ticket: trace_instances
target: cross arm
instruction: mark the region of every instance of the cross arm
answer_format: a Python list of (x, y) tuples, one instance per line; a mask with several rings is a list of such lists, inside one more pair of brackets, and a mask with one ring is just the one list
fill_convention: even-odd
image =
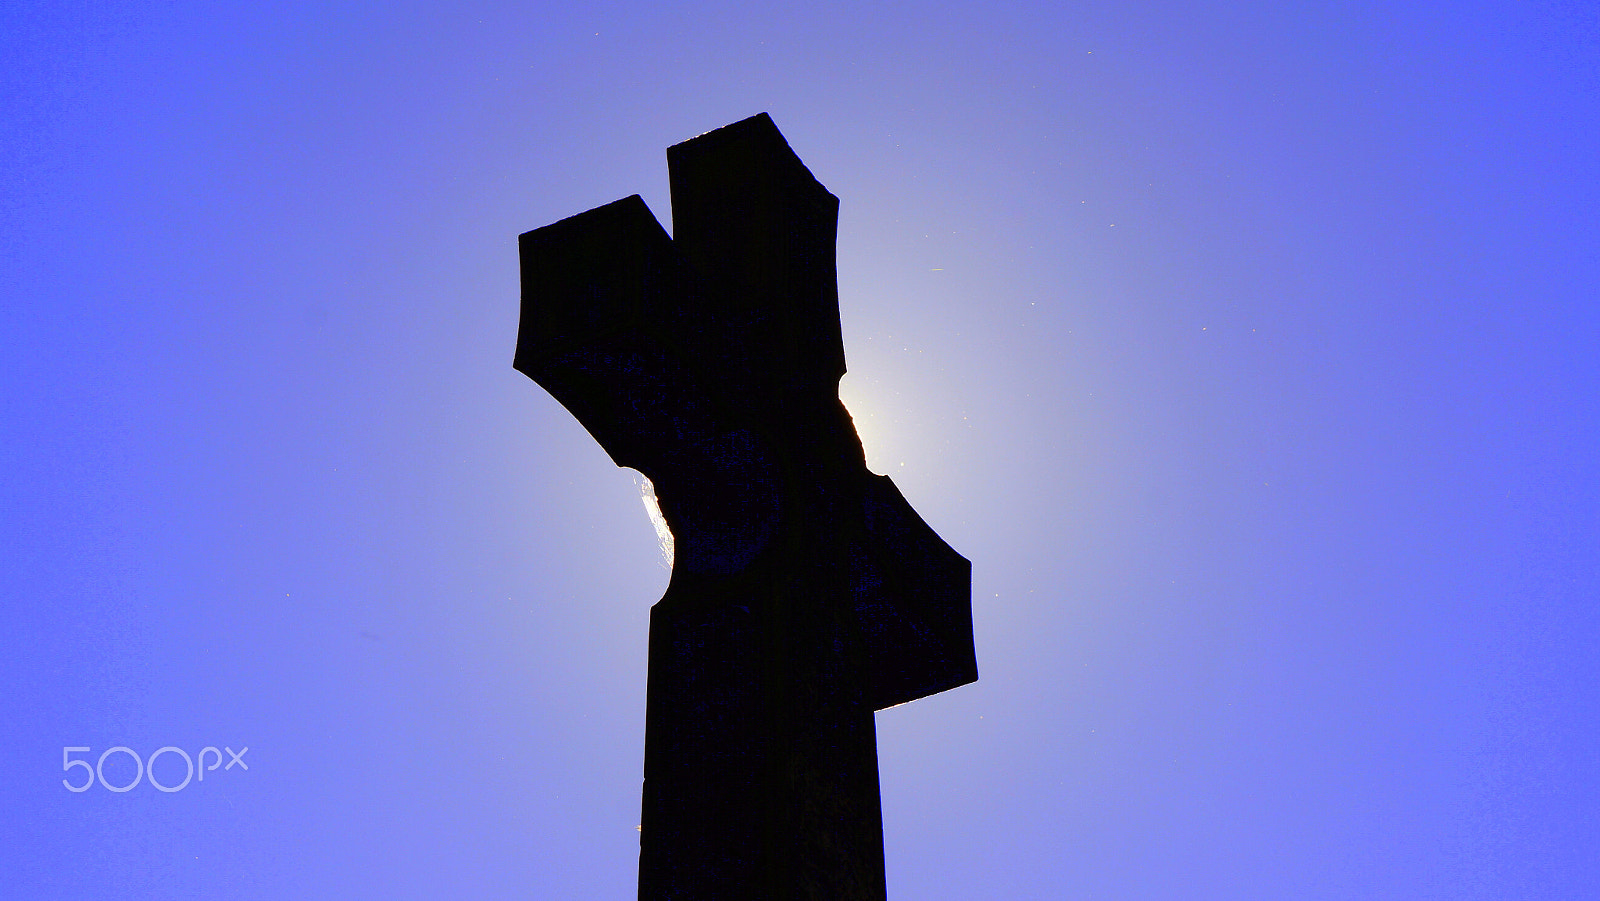
[(521, 235), (519, 242), (522, 276), (522, 309), (514, 367), (541, 385), (578, 419), (618, 465), (635, 468), (654, 478), (659, 474), (663, 449), (698, 445), (725, 431), (727, 415), (689, 362), (696, 350), (682, 326), (692, 316), (685, 298), (695, 293), (681, 257), (642, 199), (635, 195)]

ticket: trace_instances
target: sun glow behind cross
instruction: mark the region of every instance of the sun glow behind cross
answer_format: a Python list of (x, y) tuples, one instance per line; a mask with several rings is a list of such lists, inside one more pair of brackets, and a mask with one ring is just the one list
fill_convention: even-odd
[[(893, 465), (887, 461), (892, 452), (887, 436), (889, 423), (883, 422), (876, 411), (876, 405), (861, 391), (853, 389), (848, 376), (840, 382), (839, 397), (849, 413), (864, 450), (868, 469), (877, 474), (889, 474)], [(664, 568), (671, 571), (675, 558), (675, 538), (660, 509), (653, 483), (649, 478), (635, 471), (633, 475), (647, 516), (656, 534)]]
[(886, 406), (875, 399), (870, 386), (847, 373), (839, 383), (838, 396), (850, 415), (864, 451), (867, 467), (872, 473), (892, 475), (904, 465), (900, 445), (895, 439), (904, 431), (903, 424), (895, 417), (881, 414)]
[(671, 570), (674, 561), (675, 547), (674, 537), (660, 509), (652, 481), (641, 473), (635, 472), (635, 478), (641, 492), (641, 498), (648, 517), (656, 533), (665, 568)]
[(868, 469), (873, 472), (881, 474), (887, 471), (883, 467), (884, 436), (880, 432), (881, 426), (875, 406), (861, 391), (854, 389), (847, 374), (840, 382), (838, 392), (839, 399), (850, 415), (864, 451)]

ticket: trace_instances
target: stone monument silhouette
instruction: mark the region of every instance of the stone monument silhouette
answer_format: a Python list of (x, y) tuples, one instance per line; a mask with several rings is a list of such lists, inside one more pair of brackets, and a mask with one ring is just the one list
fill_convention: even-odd
[(845, 371), (834, 262), (838, 201), (812, 176), (765, 113), (668, 148), (674, 234), (670, 239), (637, 194), (520, 236), (522, 302), (515, 364), (575, 416), (619, 466), (635, 468), (651, 480), (676, 547), (669, 586), (651, 610), (639, 898), (747, 901), (882, 899), (886, 896), (873, 712), (976, 680), (970, 604), (970, 565), (923, 522), (888, 478), (871, 474), (836, 385)]

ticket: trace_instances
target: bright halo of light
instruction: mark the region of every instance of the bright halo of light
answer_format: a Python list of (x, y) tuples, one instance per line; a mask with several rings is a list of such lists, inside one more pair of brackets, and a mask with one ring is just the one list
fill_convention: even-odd
[(857, 387), (848, 373), (840, 380), (838, 392), (839, 397), (852, 419), (864, 450), (868, 469), (874, 473), (885, 474), (889, 472), (885, 462), (888, 446), (889, 423), (884, 421), (878, 414), (877, 405), (872, 402), (867, 393)]
[(649, 519), (656, 532), (664, 566), (670, 571), (674, 563), (675, 544), (673, 535), (660, 509), (652, 482), (642, 474), (635, 473), (635, 478), (640, 488), (642, 501)]

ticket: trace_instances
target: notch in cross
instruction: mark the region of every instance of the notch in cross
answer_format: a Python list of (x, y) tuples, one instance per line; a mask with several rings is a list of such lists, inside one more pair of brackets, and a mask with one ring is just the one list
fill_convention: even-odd
[(764, 113), (668, 148), (675, 237), (669, 238), (637, 194), (520, 236), (522, 304), (515, 364), (576, 416), (618, 465), (637, 469), (651, 480), (676, 545), (671, 580), (651, 616), (639, 894), (640, 899), (883, 899), (885, 892), (873, 712), (976, 680), (970, 604), (970, 565), (925, 524), (887, 477), (870, 474), (852, 422), (836, 393), (845, 368), (834, 263), (838, 200), (815, 179)]

